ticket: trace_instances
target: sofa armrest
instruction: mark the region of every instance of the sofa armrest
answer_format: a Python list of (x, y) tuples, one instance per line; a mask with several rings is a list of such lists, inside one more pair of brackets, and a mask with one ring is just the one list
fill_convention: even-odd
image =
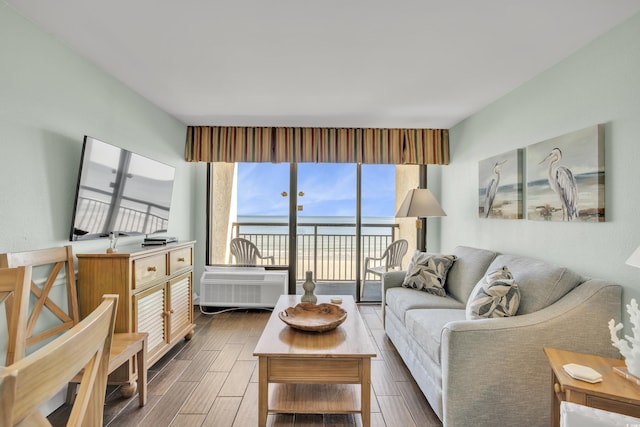
[(551, 305), (537, 312), (508, 318), (449, 322), (442, 330), (441, 351), (443, 406), (443, 420), (445, 425), (457, 426), (468, 425), (489, 425), (497, 419), (504, 425), (549, 425), (551, 394), (551, 372), (542, 348), (551, 347), (618, 358), (617, 350), (611, 345), (607, 322), (613, 317), (618, 323), (621, 313), (621, 286), (601, 280), (588, 280)]
[(402, 270), (398, 270), (394, 271), (390, 271), (383, 274), (382, 279), (382, 287), (383, 295), (387, 289), (394, 287), (398, 287), (402, 286), (402, 284), (406, 275), (406, 271)]
[(386, 299), (386, 293), (387, 289), (395, 287), (401, 287), (405, 277), (406, 277), (406, 271), (402, 270), (397, 271), (390, 271), (383, 274), (381, 281), (382, 288), (381, 303), (381, 307), (383, 323), (384, 324), (385, 315)]

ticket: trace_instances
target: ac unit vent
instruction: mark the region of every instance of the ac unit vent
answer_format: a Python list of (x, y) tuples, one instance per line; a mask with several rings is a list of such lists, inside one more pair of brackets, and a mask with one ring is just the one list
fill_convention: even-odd
[(260, 267), (206, 267), (201, 277), (200, 286), (200, 306), (229, 307), (274, 307), (280, 295), (287, 293), (288, 275), (286, 271), (278, 270), (266, 270)]

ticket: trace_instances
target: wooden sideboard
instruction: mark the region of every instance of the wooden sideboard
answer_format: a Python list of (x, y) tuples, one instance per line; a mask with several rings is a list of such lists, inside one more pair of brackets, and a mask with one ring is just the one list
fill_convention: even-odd
[[(147, 366), (151, 366), (157, 361), (182, 339), (191, 339), (194, 330), (192, 300), (193, 262), (194, 241), (155, 246), (123, 246), (114, 253), (78, 253), (78, 297), (80, 314), (82, 319), (99, 305), (103, 294), (119, 294), (119, 300), (115, 328), (115, 332), (148, 332)], [(133, 384), (137, 377), (136, 366), (133, 359), (109, 375), (110, 384)]]

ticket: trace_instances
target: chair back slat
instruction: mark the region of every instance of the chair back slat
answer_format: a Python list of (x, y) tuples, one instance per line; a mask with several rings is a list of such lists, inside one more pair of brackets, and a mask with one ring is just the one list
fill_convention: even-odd
[(0, 268), (0, 303), (4, 302), (6, 315), (7, 335), (7, 351), (5, 357), (4, 364), (9, 365), (25, 356), (26, 340), (26, 314), (28, 310), (29, 286), (31, 279), (31, 267), (20, 267), (18, 268)]

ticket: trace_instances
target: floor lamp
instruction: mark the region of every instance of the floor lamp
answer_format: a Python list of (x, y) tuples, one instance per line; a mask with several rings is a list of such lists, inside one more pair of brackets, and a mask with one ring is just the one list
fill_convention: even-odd
[(417, 249), (426, 252), (426, 217), (440, 217), (447, 216), (429, 189), (423, 188), (409, 190), (409, 191), (397, 212), (395, 217), (416, 217), (417, 239)]

